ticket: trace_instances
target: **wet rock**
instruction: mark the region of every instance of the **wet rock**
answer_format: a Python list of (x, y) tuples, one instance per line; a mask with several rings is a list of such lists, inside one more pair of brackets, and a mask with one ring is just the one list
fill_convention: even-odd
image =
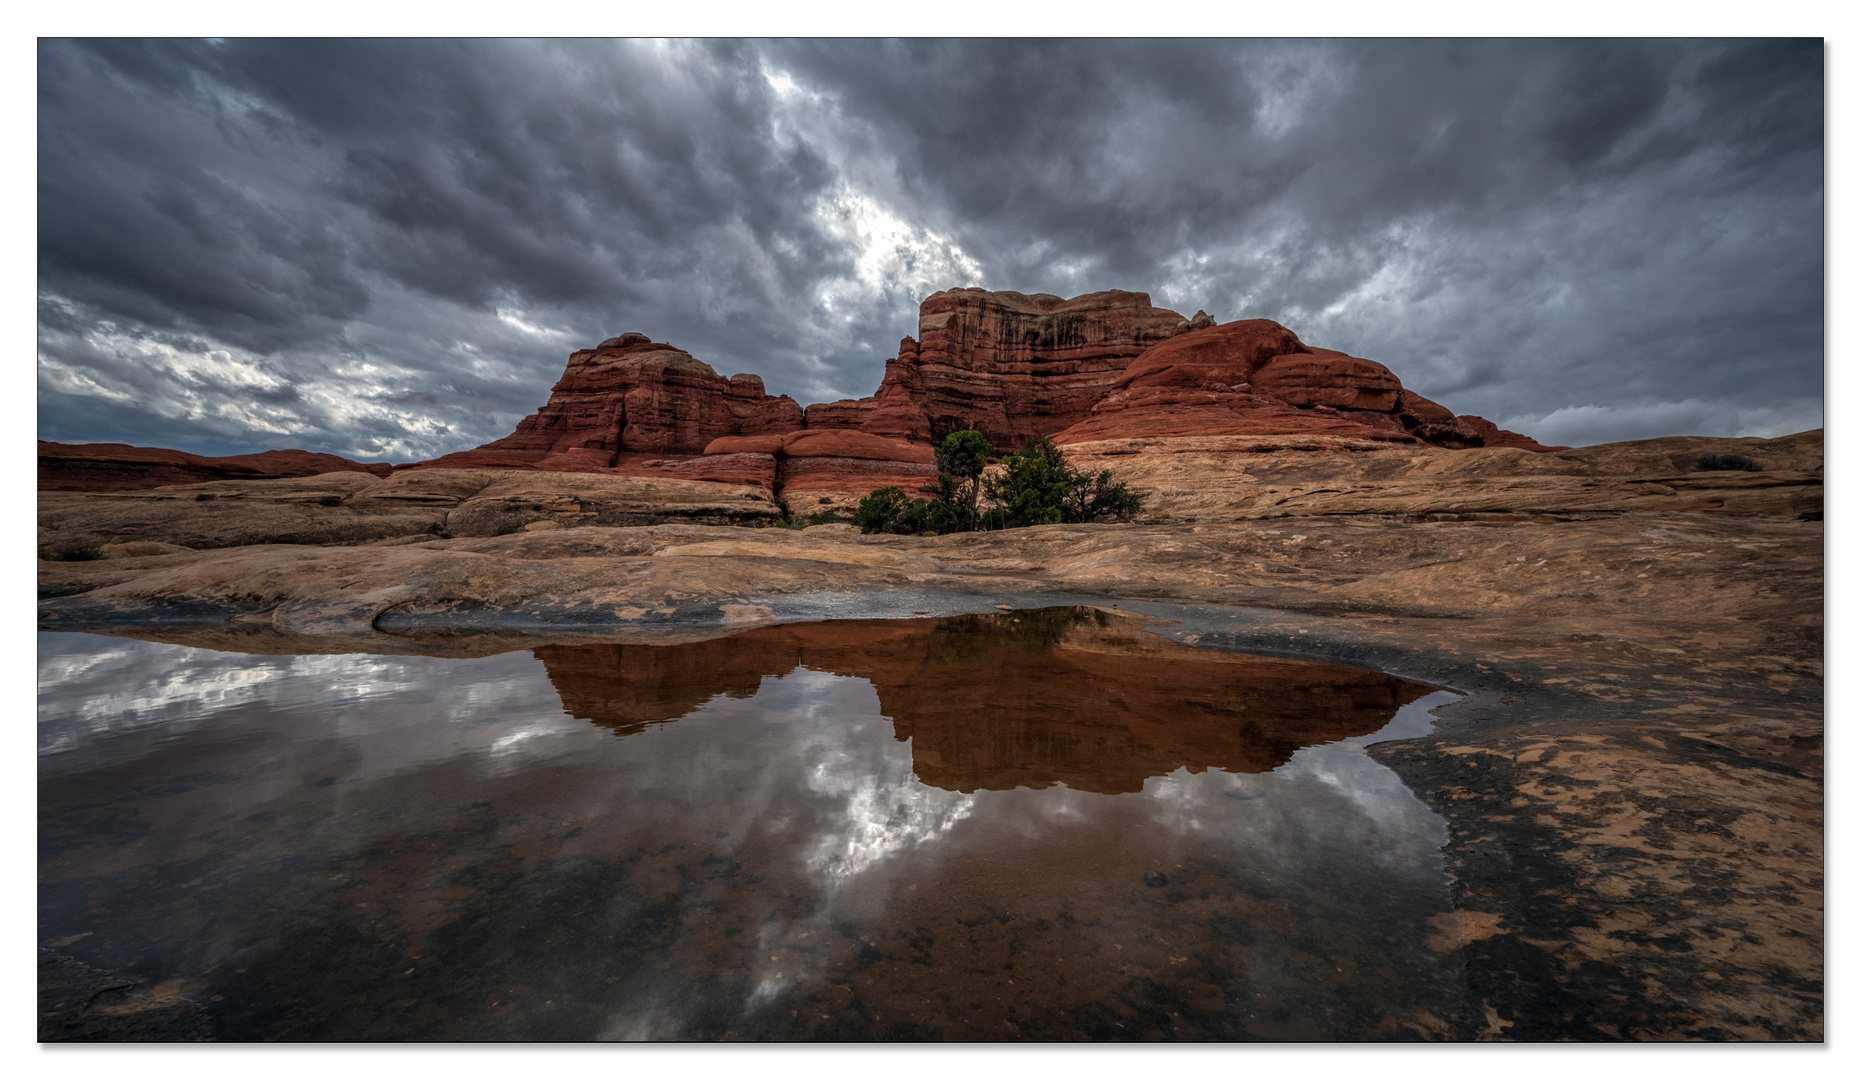
[(211, 1039), (211, 1026), (201, 1004), (167, 986), (151, 987), (90, 966), (50, 948), (40, 947), (38, 962), (38, 1038), (40, 1042), (145, 1041), (198, 1041)]

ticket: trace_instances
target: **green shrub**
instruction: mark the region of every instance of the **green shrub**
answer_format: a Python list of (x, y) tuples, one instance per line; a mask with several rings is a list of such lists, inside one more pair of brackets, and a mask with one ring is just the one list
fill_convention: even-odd
[(326, 495), (318, 499), (318, 504), (325, 507), (333, 507), (342, 505), (343, 501), (342, 497), (337, 495)]
[[(852, 521), (865, 533), (931, 534), (1061, 523), (1082, 523), (1110, 518), (1126, 521), (1142, 509), (1142, 500), (1123, 483), (1113, 483), (1109, 469), (1093, 474), (1077, 472), (1050, 439), (1040, 438), (1003, 460), (1000, 475), (983, 476), (991, 446), (978, 431), (961, 431), (947, 436), (935, 451), (939, 474), (920, 490), (928, 497), (915, 499), (898, 487), (879, 488), (861, 501)], [(985, 511), (981, 506), (985, 495), (990, 505)]]
[(1046, 524), (1077, 524), (1109, 518), (1127, 520), (1142, 509), (1142, 499), (1121, 482), (1113, 482), (1109, 469), (1092, 474), (1078, 472), (1065, 459), (1059, 448), (1045, 437), (1034, 440), (1003, 462), (1003, 472), (985, 481), (986, 493), (995, 506), (985, 516), (984, 527), (1007, 528)]
[(425, 533), (435, 535), (442, 535), (445, 531), (441, 522), (436, 521), (429, 524), (425, 529)]
[(216, 493), (201, 492), (196, 494), (195, 501), (201, 502), (210, 501), (217, 499)]
[(914, 534), (924, 530), (926, 499), (913, 499), (900, 488), (893, 486), (878, 488), (862, 500), (854, 513), (853, 522), (864, 533)]
[(1710, 453), (1699, 458), (1698, 467), (1699, 471), (1761, 471), (1762, 466), (1748, 456), (1738, 453)]
[(92, 561), (102, 559), (104, 555), (100, 547), (91, 543), (81, 545), (67, 545), (41, 549), (40, 558), (46, 561)]

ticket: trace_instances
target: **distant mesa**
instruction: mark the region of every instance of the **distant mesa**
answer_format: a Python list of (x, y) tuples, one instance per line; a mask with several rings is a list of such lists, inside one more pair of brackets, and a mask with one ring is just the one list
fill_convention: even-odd
[(961, 288), (935, 293), (921, 303), (918, 338), (903, 338), (873, 397), (800, 406), (786, 396), (769, 397), (756, 375), (723, 376), (681, 349), (629, 332), (573, 354), (546, 404), (503, 439), (421, 465), (633, 470), (640, 455), (757, 453), (776, 457), (929, 464), (929, 447), (953, 430), (977, 429), (1005, 451), (1046, 435), (1062, 444), (1130, 437), (1327, 434), (1394, 443), (1462, 448), (1496, 445), (1552, 450), (1475, 416), (1461, 416), (1411, 391), (1382, 364), (1303, 344), (1289, 329), (1264, 319), (1217, 324), (1204, 310), (1191, 318), (1153, 305), (1147, 293), (1114, 290), (1073, 297)]
[[(1374, 361), (1308, 345), (1278, 323), (1259, 319), (1218, 324), (1203, 310), (1190, 317), (1152, 304), (1148, 293), (1114, 290), (1073, 297), (961, 288), (932, 294), (921, 303), (917, 338), (904, 337), (874, 396), (802, 406), (786, 395), (771, 396), (757, 374), (722, 375), (681, 348), (629, 331), (573, 354), (545, 404), (508, 435), (483, 446), (400, 468), (502, 468), (607, 473), (780, 486), (797, 494), (855, 497), (885, 484), (913, 487), (932, 474), (931, 446), (953, 430), (976, 429), (1005, 451), (1047, 435), (1063, 446), (1119, 440), (1241, 435), (1328, 436), (1414, 446), (1556, 450), (1476, 416), (1462, 416), (1403, 387), (1396, 375)], [(41, 487), (66, 490), (115, 490), (236, 477), (295, 476), (338, 469), (387, 470), (332, 456), (285, 450), (213, 460), (172, 451), (97, 444), (77, 448), (41, 442)]]
[(66, 444), (41, 440), (38, 444), (38, 488), (43, 491), (123, 491), (220, 480), (280, 479), (346, 471), (364, 472), (385, 477), (395, 468), (387, 463), (359, 463), (334, 455), (291, 449), (221, 457), (202, 456), (176, 450), (140, 447), (114, 443)]

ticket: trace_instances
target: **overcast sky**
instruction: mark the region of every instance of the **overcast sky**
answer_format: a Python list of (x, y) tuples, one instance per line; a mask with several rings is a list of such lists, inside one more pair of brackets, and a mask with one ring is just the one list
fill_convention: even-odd
[(544, 402), (570, 351), (629, 330), (676, 344), (725, 374), (750, 371), (803, 403), (871, 394), (928, 293), (955, 285), (1063, 294), (1131, 288), (1183, 313), (1279, 320), (1308, 342), (1381, 361), (1420, 394), (1548, 441), (1576, 444), (1677, 434), (1780, 435), (1823, 423), (1823, 49), (1818, 41), (1003, 41), (941, 42), (40, 41), (38, 54), (39, 437), (65, 441), (122, 441), (218, 454), (295, 446), (369, 460), (412, 461), (496, 439)]

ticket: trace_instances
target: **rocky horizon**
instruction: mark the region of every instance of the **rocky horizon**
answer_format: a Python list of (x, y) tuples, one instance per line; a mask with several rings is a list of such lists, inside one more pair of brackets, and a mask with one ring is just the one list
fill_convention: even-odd
[(1151, 304), (1149, 293), (1108, 290), (1066, 299), (1050, 294), (958, 288), (936, 292), (921, 302), (917, 337), (905, 336), (872, 397), (801, 405), (787, 395), (769, 395), (756, 373), (721, 375), (709, 364), (670, 344), (630, 331), (571, 354), (546, 403), (502, 439), (426, 461), (372, 464), (295, 449), (219, 457), (113, 443), (40, 443), (40, 488), (47, 490), (124, 490), (225, 479), (286, 478), (353, 469), (384, 476), (403, 469), (480, 467), (677, 476), (683, 479), (856, 491), (930, 476), (931, 444), (954, 430), (979, 429), (1004, 453), (1045, 435), (1063, 446), (1116, 439), (1315, 435), (1457, 449), (1502, 445), (1540, 452), (1554, 449), (1474, 415), (1458, 415), (1409, 389), (1383, 364), (1304, 344), (1291, 330), (1264, 318), (1219, 324), (1203, 310), (1190, 317)]

